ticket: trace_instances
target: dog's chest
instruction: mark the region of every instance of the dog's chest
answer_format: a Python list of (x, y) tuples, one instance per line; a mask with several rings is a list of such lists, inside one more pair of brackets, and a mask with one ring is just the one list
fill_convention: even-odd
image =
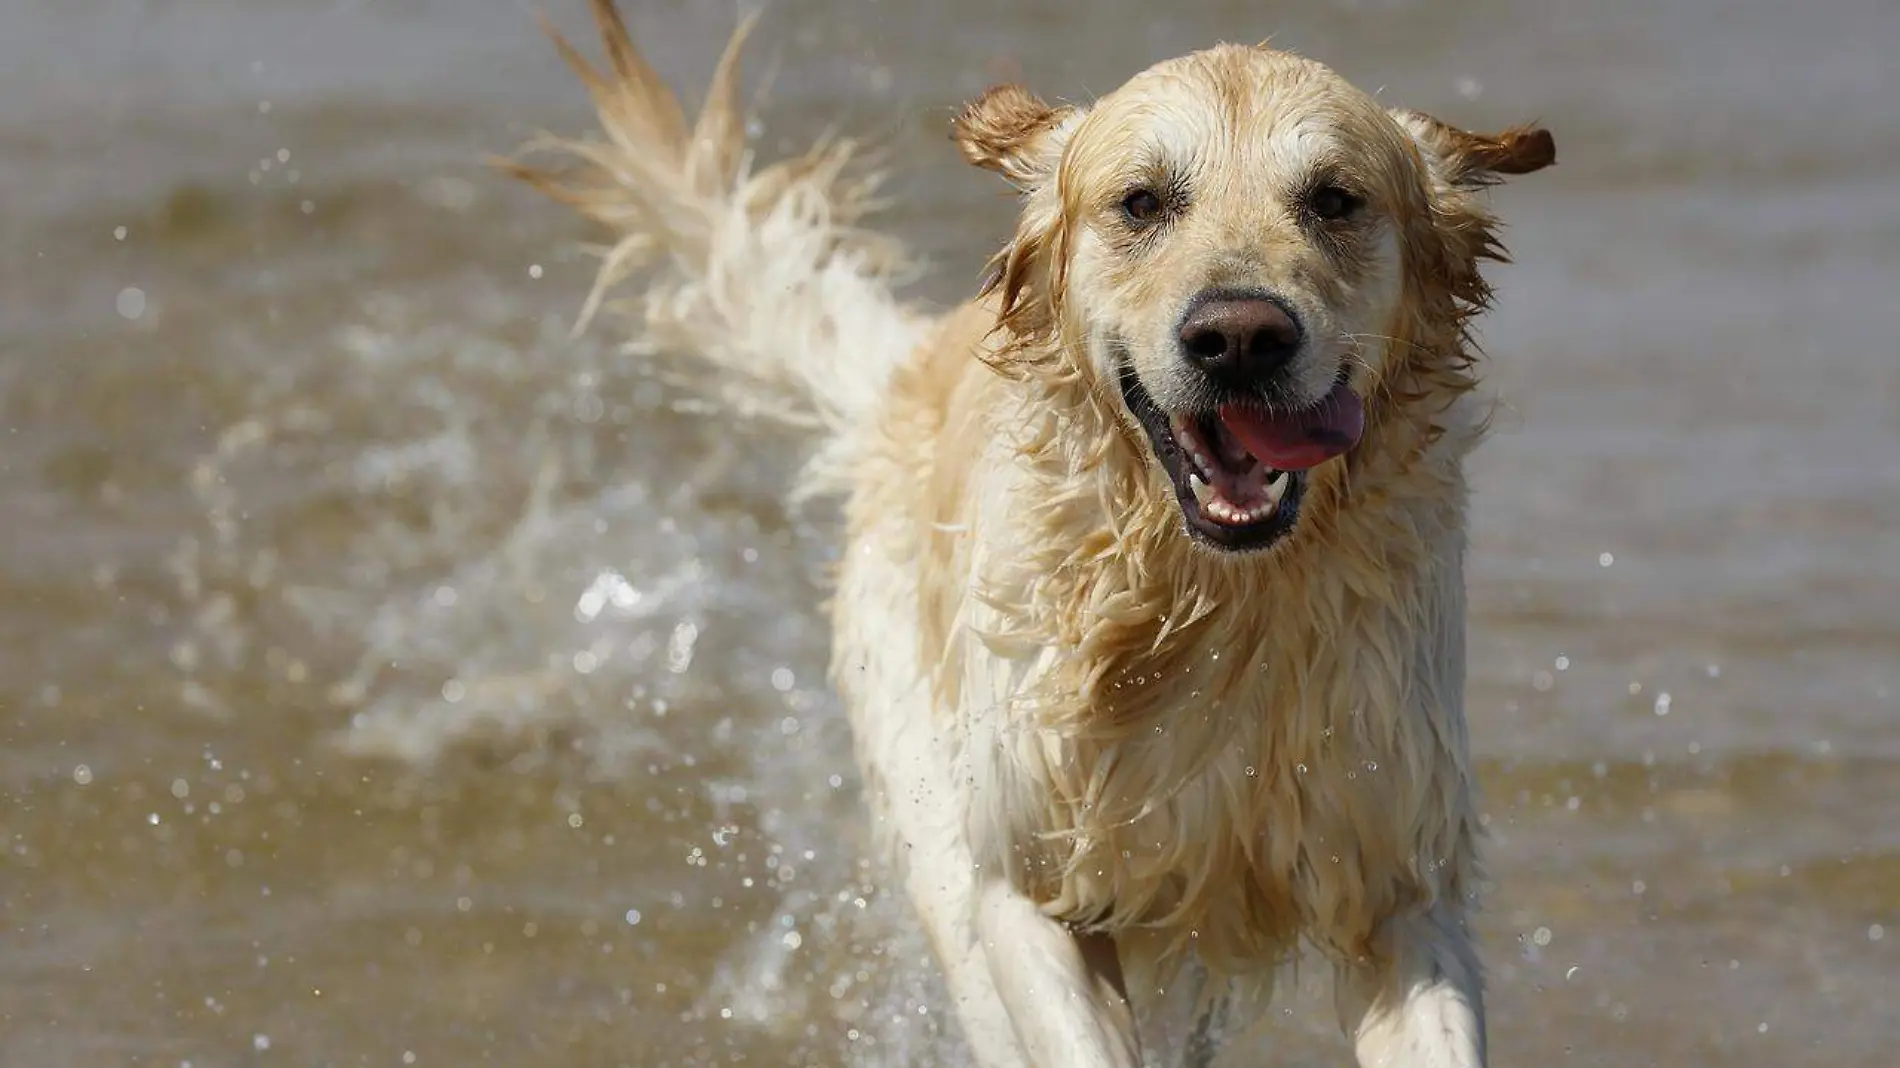
[(1003, 637), (961, 644), (955, 707), (968, 744), (970, 823), (979, 864), (1009, 866), (1052, 916), (1115, 930), (1152, 929), (1195, 938), (1203, 955), (1257, 960), (1283, 952), (1300, 933), (1349, 946), (1396, 903), (1435, 893), (1441, 866), (1464, 867), (1470, 833), (1462, 742), (1462, 594), (1450, 552), (1349, 551), (1356, 530), (1335, 532), (1325, 559), (1285, 561), (1256, 582), (1128, 569), (1110, 561), (1095, 568), (1030, 567), (1008, 552), (978, 573), (988, 598), (964, 601), (966, 634)]
[(1044, 884), (1042, 894), (1053, 910), (1074, 919), (1156, 929), (1194, 940), (1204, 956), (1254, 961), (1283, 954), (1303, 932), (1346, 946), (1366, 936), (1378, 905), (1429, 894), (1442, 846), (1420, 815), (1443, 800), (1422, 805), (1418, 744), (1395, 687), (1377, 685), (1379, 672), (1357, 674), (1342, 662), (1324, 678), (1308, 674), (1277, 688), (1267, 676), (1226, 676), (1219, 701), (1190, 688), (1172, 709), (1111, 745), (1071, 736), (1047, 751), (1051, 803), (1042, 812), (1052, 822), (1030, 832), (1043, 840), (1067, 843), (1066, 854), (1042, 870), (1063, 875)]

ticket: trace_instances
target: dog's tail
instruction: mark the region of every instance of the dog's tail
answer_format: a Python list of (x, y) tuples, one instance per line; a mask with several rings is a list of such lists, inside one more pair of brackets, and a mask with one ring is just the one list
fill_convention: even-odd
[(651, 267), (644, 291), (605, 304), (633, 326), (629, 349), (736, 417), (769, 420), (797, 430), (819, 448), (794, 496), (841, 492), (857, 434), (867, 425), (892, 368), (918, 343), (929, 320), (897, 301), (891, 286), (906, 264), (897, 243), (857, 226), (873, 205), (879, 174), (859, 167), (857, 145), (845, 139), (823, 139), (803, 155), (754, 170), (739, 98), (739, 55), (754, 18), (742, 21), (723, 54), (697, 121), (689, 122), (680, 104), (633, 44), (612, 0), (591, 0), (610, 66), (599, 71), (551, 27), (546, 30), (592, 95), (605, 138), (568, 139), (545, 135), (525, 148), (567, 156), (568, 167), (550, 169), (511, 159), (498, 165), (608, 229), (613, 238), (575, 329), (586, 326), (618, 283)]

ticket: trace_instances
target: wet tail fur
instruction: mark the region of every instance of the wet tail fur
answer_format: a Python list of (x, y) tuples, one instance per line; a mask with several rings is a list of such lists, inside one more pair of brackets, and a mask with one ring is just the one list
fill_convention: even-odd
[[(740, 23), (716, 68), (704, 105), (694, 122), (634, 45), (612, 0), (590, 0), (610, 66), (599, 70), (546, 22), (543, 27), (592, 95), (605, 139), (541, 136), (497, 166), (608, 229), (612, 239), (575, 329), (578, 333), (602, 309), (622, 319), (632, 331), (627, 349), (655, 370), (736, 415), (793, 428), (818, 448), (793, 497), (841, 493), (861, 429), (869, 425), (889, 372), (920, 341), (929, 319), (896, 300), (891, 285), (907, 264), (896, 242), (857, 225), (873, 207), (879, 174), (861, 165), (859, 146), (846, 139), (825, 139), (802, 155), (754, 170), (739, 95), (741, 50), (756, 18)], [(537, 153), (565, 157), (554, 168), (526, 162)], [(645, 283), (637, 291), (616, 295), (635, 276)]]

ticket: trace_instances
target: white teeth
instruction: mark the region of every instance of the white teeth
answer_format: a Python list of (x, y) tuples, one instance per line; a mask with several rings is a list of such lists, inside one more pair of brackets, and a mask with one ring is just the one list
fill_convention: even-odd
[[(1211, 486), (1196, 475), (1190, 474), (1190, 486), (1204, 516), (1222, 524), (1233, 526), (1242, 526), (1261, 522), (1269, 518), (1277, 511), (1279, 499), (1270, 492), (1269, 500), (1244, 510), (1225, 499)], [(1282, 495), (1286, 489), (1283, 484), (1279, 491)]]
[(1197, 502), (1205, 509), (1209, 506), (1210, 502), (1216, 499), (1216, 492), (1213, 487), (1203, 480), (1199, 473), (1190, 473), (1190, 488)]
[(1201, 447), (1203, 443), (1198, 433), (1188, 424), (1177, 417), (1171, 422), (1177, 443), (1190, 458), (1194, 466), (1204, 474), (1210, 474), (1214, 469), (1214, 462)]
[(1210, 473), (1215, 469), (1211, 458), (1193, 444), (1190, 439), (1183, 439), (1187, 451), (1195, 467), (1202, 473)]
[(1202, 510), (1210, 518), (1227, 525), (1238, 526), (1260, 522), (1271, 516), (1274, 510), (1271, 506), (1263, 506), (1244, 511), (1220, 499), (1216, 499)]
[(1290, 472), (1282, 471), (1276, 473), (1267, 486), (1266, 490), (1268, 498), (1272, 506), (1277, 506), (1284, 497), (1291, 485), (1292, 477)]

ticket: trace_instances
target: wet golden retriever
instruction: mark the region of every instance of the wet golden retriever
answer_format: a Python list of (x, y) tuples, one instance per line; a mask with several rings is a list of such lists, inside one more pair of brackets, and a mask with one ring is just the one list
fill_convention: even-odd
[(796, 493), (843, 497), (847, 524), (834, 604), (834, 680), (848, 705), (877, 826), (889, 834), (977, 1059), (986, 1066), (1133, 1066), (1164, 1049), (1200, 1064), (1218, 1047), (1239, 992), (1259, 993), (1303, 942), (1334, 963), (1340, 1019), (1362, 1065), (1469, 1068), (1486, 1060), (1480, 968), (1467, 928), (1480, 838), (1463, 717), (1466, 457), (1484, 428), (1466, 322), (1489, 301), (1480, 262), (1501, 257), (1482, 187), (1553, 162), (1553, 139), (1539, 128), (1483, 136), (1377, 102), (1316, 62), (1269, 48), (1223, 45), (1154, 66), (1090, 105), (1052, 106), (1014, 85), (990, 90), (953, 121), (962, 155), (1021, 190), (1021, 217), (976, 299), (944, 315), (902, 305), (890, 293), (901, 250), (860, 225), (874, 184), (843, 140), (755, 168), (737, 105), (739, 32), (694, 122), (636, 52), (609, 0), (593, 0), (610, 63), (599, 71), (560, 41), (596, 100), (606, 139), (545, 141), (579, 166), (513, 168), (614, 235), (587, 315), (637, 268), (659, 267), (616, 303), (645, 358), (734, 411), (806, 430), (815, 454)]

